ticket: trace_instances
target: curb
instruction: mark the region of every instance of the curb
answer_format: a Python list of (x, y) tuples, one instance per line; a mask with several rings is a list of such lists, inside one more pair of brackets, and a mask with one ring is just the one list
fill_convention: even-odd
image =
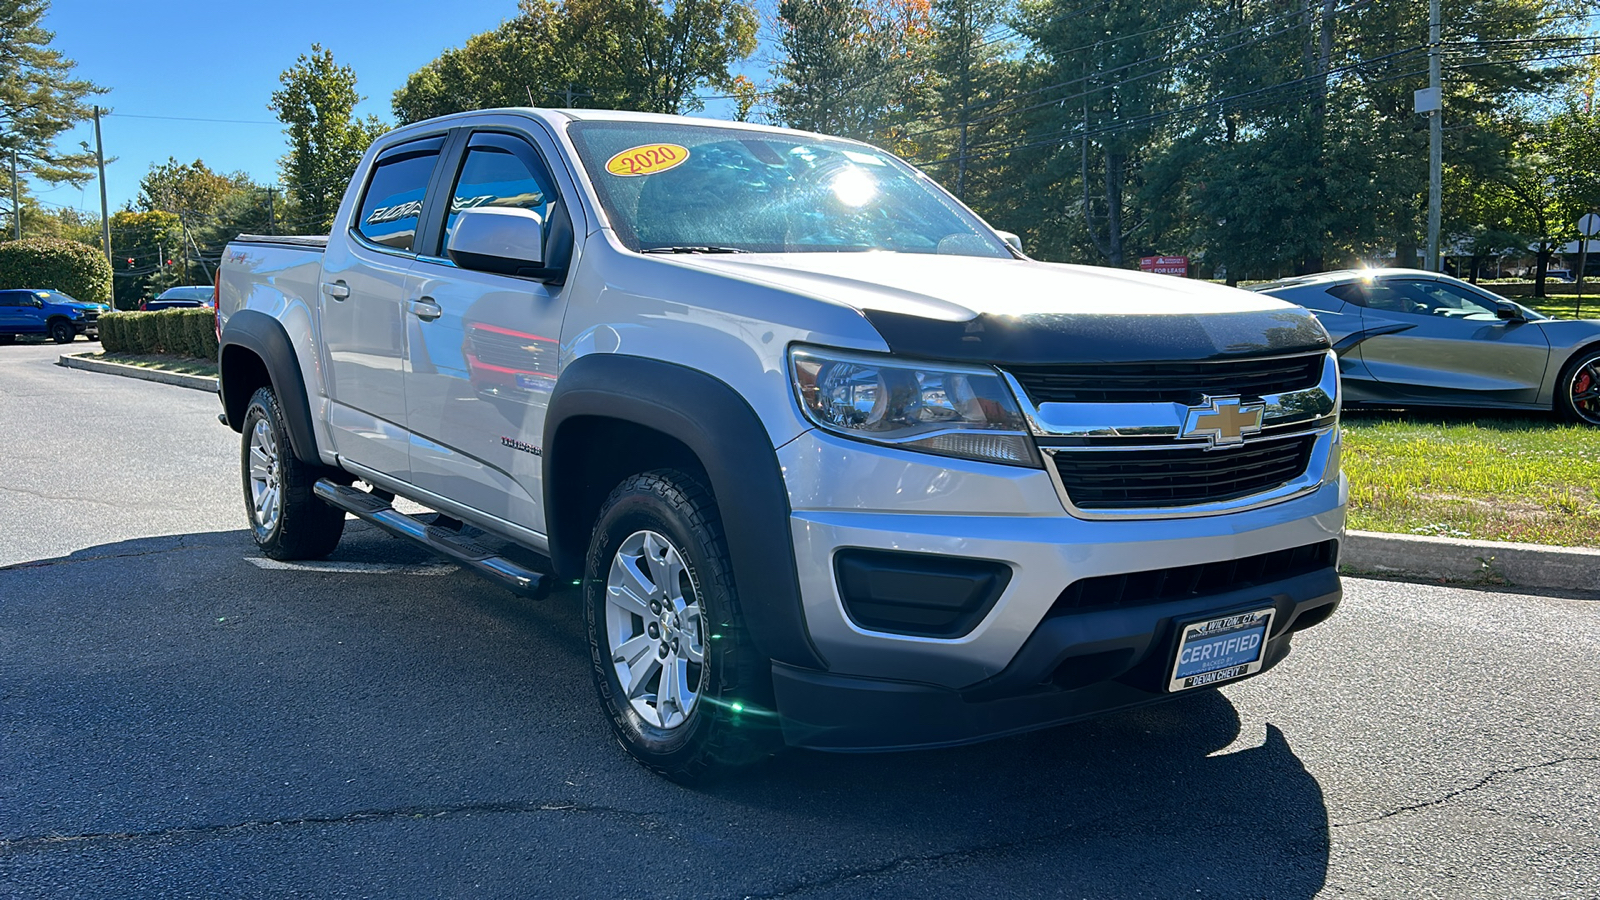
[(98, 373), (115, 375), (217, 393), (219, 389), (218, 378), (176, 373), (105, 361), (88, 359), (79, 354), (63, 354), (58, 361), (58, 365)]
[(1403, 576), (1490, 585), (1600, 593), (1600, 550), (1521, 543), (1454, 539), (1428, 536), (1348, 531), (1341, 552), (1341, 567), (1353, 574)]

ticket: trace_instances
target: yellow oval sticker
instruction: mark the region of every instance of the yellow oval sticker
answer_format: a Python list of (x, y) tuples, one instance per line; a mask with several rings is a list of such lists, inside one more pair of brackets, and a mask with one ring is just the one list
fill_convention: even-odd
[(614, 155), (606, 164), (606, 170), (613, 175), (628, 177), (656, 174), (673, 168), (687, 160), (690, 154), (688, 148), (668, 142), (634, 147)]

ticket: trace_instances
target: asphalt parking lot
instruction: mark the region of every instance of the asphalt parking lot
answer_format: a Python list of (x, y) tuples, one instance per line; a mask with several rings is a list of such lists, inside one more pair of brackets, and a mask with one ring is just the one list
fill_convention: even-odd
[(1350, 579), (1341, 613), (1298, 639), (1294, 655), (1266, 676), (1168, 704), (978, 746), (910, 754), (850, 756), (789, 752), (714, 788), (690, 791), (641, 770), (612, 742), (592, 693), (574, 592), (526, 602), (356, 523), (327, 566), (263, 567), (243, 527), (236, 435), (216, 423), (217, 399), (201, 392), (54, 367), (55, 345), (0, 346), (0, 896), (13, 897), (1273, 897), (1600, 897), (1600, 601)]

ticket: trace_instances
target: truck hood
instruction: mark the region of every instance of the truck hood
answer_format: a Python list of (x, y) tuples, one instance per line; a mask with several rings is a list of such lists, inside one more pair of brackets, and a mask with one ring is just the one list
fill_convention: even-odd
[(1269, 296), (1175, 277), (1105, 268), (1002, 259), (898, 253), (804, 253), (676, 257), (673, 262), (855, 308), (876, 328), (894, 352), (937, 358), (1006, 363), (1192, 361), (1292, 353), (1327, 348), (1327, 334), (1307, 310)]

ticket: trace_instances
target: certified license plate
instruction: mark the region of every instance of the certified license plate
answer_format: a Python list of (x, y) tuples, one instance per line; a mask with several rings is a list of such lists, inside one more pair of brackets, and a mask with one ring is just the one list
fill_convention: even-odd
[(1264, 646), (1270, 632), (1274, 609), (1268, 608), (1185, 624), (1182, 628), (1168, 690), (1173, 692), (1215, 684), (1252, 674), (1260, 670), (1264, 656)]

